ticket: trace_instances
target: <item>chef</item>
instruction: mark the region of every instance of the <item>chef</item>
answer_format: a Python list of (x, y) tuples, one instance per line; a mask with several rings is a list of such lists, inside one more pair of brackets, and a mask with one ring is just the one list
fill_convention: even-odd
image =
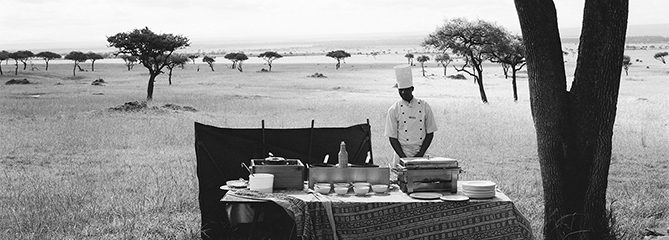
[(394, 67), (397, 82), (397, 86), (401, 99), (392, 105), (388, 110), (384, 136), (388, 137), (391, 145), (395, 153), (393, 161), (393, 164), (399, 164), (399, 158), (412, 157), (423, 157), (430, 145), (434, 136), (434, 132), (437, 131), (437, 127), (432, 110), (427, 102), (423, 100), (415, 98), (412, 93), (414, 89), (411, 69), (409, 65), (401, 65)]

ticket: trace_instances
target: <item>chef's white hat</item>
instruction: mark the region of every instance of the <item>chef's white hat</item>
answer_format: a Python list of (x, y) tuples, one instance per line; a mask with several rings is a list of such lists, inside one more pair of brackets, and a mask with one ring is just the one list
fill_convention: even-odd
[(398, 89), (408, 88), (413, 86), (412, 75), (411, 67), (408, 65), (399, 65), (394, 67), (395, 72), (396, 76), (397, 84)]

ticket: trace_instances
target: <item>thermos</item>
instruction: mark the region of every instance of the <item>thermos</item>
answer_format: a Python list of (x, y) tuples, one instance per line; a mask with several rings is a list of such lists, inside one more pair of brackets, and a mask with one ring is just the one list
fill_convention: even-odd
[(348, 167), (348, 154), (346, 150), (346, 145), (344, 141), (343, 140), (340, 144), (340, 150), (338, 154), (339, 167), (341, 168), (345, 168)]

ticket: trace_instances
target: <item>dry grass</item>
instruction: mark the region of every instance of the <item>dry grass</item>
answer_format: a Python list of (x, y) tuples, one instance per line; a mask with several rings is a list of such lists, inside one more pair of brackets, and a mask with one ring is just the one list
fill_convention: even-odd
[[(193, 128), (194, 121), (225, 127), (259, 127), (263, 118), (269, 128), (308, 127), (312, 118), (318, 127), (351, 125), (371, 120), (375, 162), (384, 163), (391, 157), (389, 144), (382, 134), (386, 110), (397, 98), (392, 67), (407, 60), (399, 55), (396, 63), (344, 64), (339, 71), (334, 71), (334, 64), (275, 63), (271, 73), (255, 72), (265, 66), (245, 63), (243, 73), (228, 68), (228, 63), (217, 63), (213, 73), (203, 64), (199, 73), (191, 63), (184, 70), (175, 69), (172, 86), (168, 86), (166, 76), (159, 76), (154, 95), (154, 105), (159, 106), (169, 103), (195, 107), (199, 112), (151, 111), (127, 113), (108, 111), (109, 107), (145, 98), (148, 75), (140, 66), (129, 72), (120, 64), (96, 64), (96, 72), (79, 72), (76, 78), (71, 78), (71, 65), (51, 64), (49, 72), (20, 72), (19, 77), (7, 74), (0, 78), (3, 82), (13, 78), (26, 78), (39, 84), (19, 86), (0, 86), (0, 217), (0, 239), (198, 239), (200, 222), (197, 198)], [(431, 154), (459, 158), (464, 171), (462, 179), (487, 179), (495, 181), (515, 202), (520, 211), (531, 221), (535, 236), (540, 236), (543, 216), (542, 193), (534, 130), (530, 113), (526, 78), (519, 79), (520, 102), (513, 103), (509, 82), (501, 77), (501, 67), (487, 66), (485, 82), (491, 104), (481, 104), (477, 89), (471, 80), (452, 80), (437, 76), (423, 78), (415, 71), (416, 96), (427, 100), (434, 110), (440, 128), (430, 150)], [(613, 162), (609, 179), (609, 199), (614, 201), (615, 215), (624, 239), (639, 239), (639, 230), (669, 222), (669, 182), (666, 177), (669, 132), (667, 67), (646, 61), (652, 68), (633, 65), (629, 77), (623, 77), (614, 136)], [(91, 81), (100, 78), (107, 82), (107, 86), (90, 86)], [(432, 65), (427, 72), (439, 75), (443, 70)], [(329, 78), (307, 78), (315, 72), (324, 73)]]

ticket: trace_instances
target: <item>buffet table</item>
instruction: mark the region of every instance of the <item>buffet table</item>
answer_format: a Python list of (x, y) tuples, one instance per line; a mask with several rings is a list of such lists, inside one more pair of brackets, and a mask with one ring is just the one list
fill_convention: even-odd
[[(464, 202), (455, 202), (439, 200), (425, 200), (415, 199), (396, 189), (384, 194), (371, 193), (364, 196), (331, 194), (325, 195), (307, 189), (303, 191), (295, 191), (277, 192), (269, 194), (246, 190), (231, 190), (220, 200), (229, 205), (238, 205), (242, 203), (254, 203), (272, 201), (284, 208), (295, 221), (298, 236), (304, 239), (533, 239), (529, 222), (518, 212), (513, 203), (503, 192), (497, 190), (494, 198), (481, 200), (472, 199)], [(465, 181), (459, 181), (458, 186), (458, 193), (462, 192), (460, 188)], [(233, 212), (228, 217), (233, 218), (239, 215)]]

